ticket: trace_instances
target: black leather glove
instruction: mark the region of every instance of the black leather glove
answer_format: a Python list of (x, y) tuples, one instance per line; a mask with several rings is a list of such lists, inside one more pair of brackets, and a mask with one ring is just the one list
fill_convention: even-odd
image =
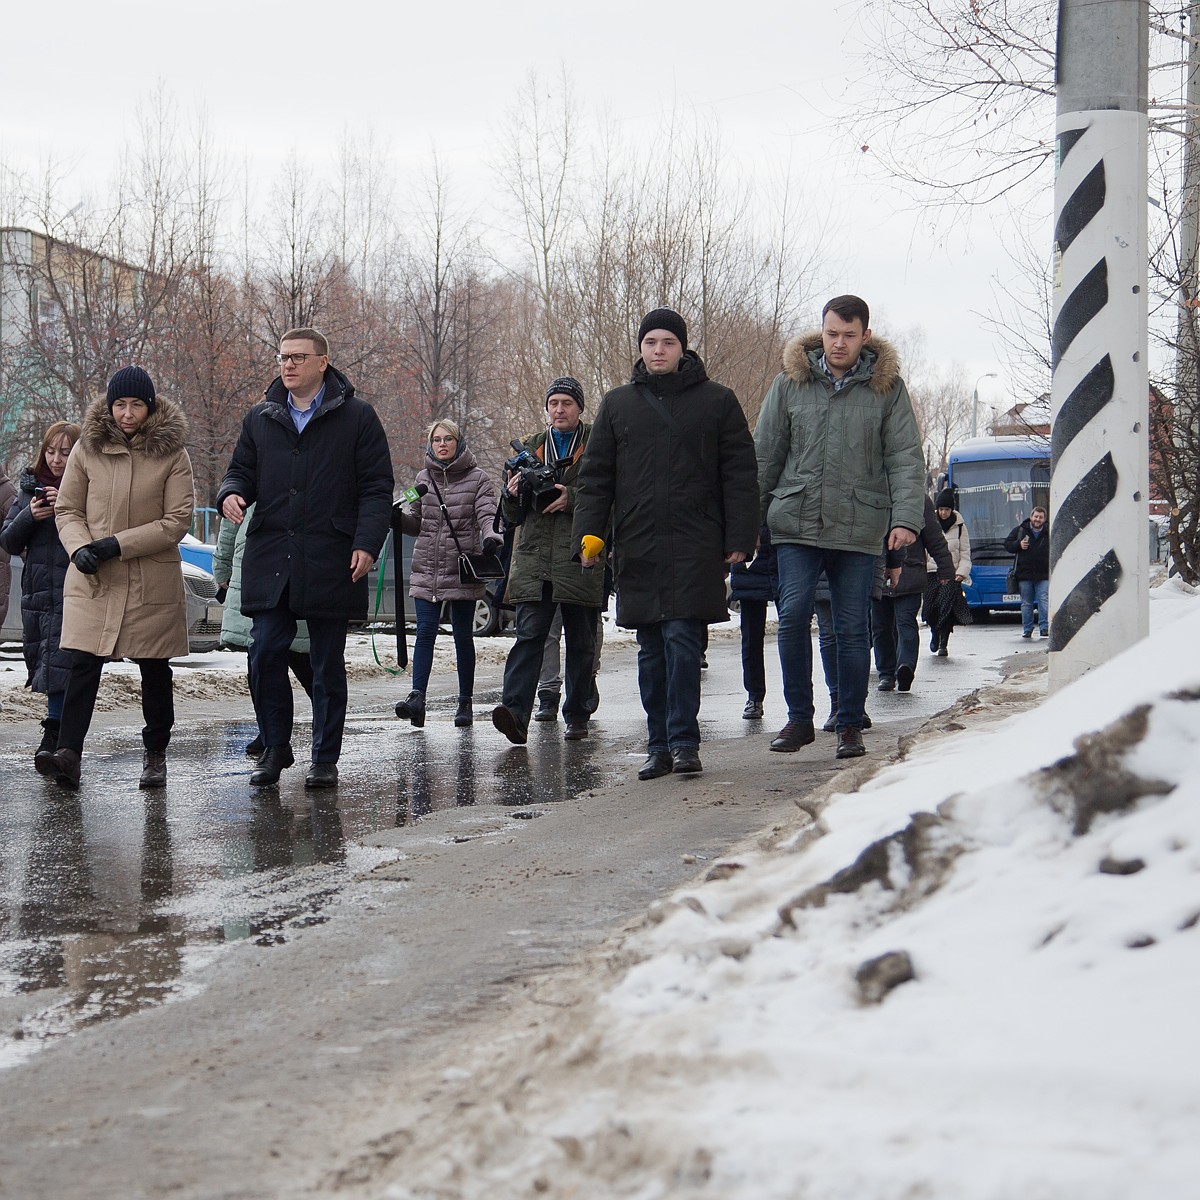
[(72, 561), (81, 572), (88, 575), (95, 575), (98, 571), (101, 561), (95, 553), (90, 543), (78, 549), (72, 557)]
[(221, 585), (217, 587), (214, 598), (218, 603), (223, 604), (225, 601), (227, 595), (228, 589), (227, 585)]
[(482, 553), (499, 556), (503, 546), (503, 542), (500, 538), (489, 537), (484, 539), (482, 546)]
[(101, 563), (120, 556), (120, 546), (117, 538), (111, 536), (92, 542), (88, 547)]

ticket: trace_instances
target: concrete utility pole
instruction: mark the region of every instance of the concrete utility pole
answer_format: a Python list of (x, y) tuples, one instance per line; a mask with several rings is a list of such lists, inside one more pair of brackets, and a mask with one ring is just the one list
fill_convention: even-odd
[(1059, 0), (1057, 72), (1057, 150), (1052, 408), (1050, 683), (1053, 689), (1064, 686), (1145, 636), (1148, 630), (1148, 580), (1147, 151), (1148, 0)]

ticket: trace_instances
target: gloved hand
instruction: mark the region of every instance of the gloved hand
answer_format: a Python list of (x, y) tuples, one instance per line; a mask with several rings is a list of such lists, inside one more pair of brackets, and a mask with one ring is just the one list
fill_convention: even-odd
[(72, 561), (81, 572), (88, 575), (95, 575), (98, 571), (101, 561), (95, 553), (90, 543), (78, 549), (72, 557)]
[(88, 547), (100, 562), (106, 561), (119, 557), (121, 551), (117, 538), (112, 536), (94, 541)]
[(483, 539), (482, 550), (483, 553), (499, 556), (503, 543), (502, 539), (491, 537)]
[(214, 598), (218, 603), (223, 604), (226, 598), (228, 590), (228, 585), (221, 585), (217, 587)]

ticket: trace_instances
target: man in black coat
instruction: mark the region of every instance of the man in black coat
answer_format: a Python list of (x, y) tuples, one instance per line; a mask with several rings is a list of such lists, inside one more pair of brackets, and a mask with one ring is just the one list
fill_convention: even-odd
[(1049, 607), (1049, 539), (1047, 510), (1039, 506), (1033, 508), (1029, 517), (1012, 530), (1003, 543), (1006, 551), (1015, 555), (1016, 576), (1021, 598), (1022, 638), (1031, 640), (1034, 624), (1034, 610), (1036, 606), (1040, 638), (1048, 637)]
[(759, 527), (756, 458), (744, 414), (733, 391), (709, 380), (698, 354), (687, 349), (687, 327), (681, 315), (662, 307), (645, 316), (637, 334), (642, 357), (635, 364), (631, 383), (608, 392), (600, 405), (582, 463), (573, 527), (573, 539), (602, 538), (611, 516), (618, 625), (636, 629), (639, 646), (639, 686), (648, 724), (648, 758), (637, 774), (644, 781), (674, 772), (695, 774), (702, 769), (698, 751), (702, 645), (707, 625), (728, 619), (724, 578), (726, 565), (744, 561), (753, 554)]
[(247, 415), (216, 502), (225, 518), (239, 525), (249, 504), (257, 504), (248, 529), (242, 567), (242, 612), (253, 620), (249, 660), (252, 696), (266, 748), (249, 781), (255, 786), (272, 785), (294, 760), (290, 743), (293, 714), (287, 655), (300, 617), (308, 622), (313, 680), (312, 765), (305, 779), (308, 787), (334, 787), (347, 706), (345, 643), (349, 620), (366, 620), (368, 602), (366, 576), (380, 552), (389, 529), (394, 483), (387, 438), (374, 408), (355, 397), (352, 383), (329, 364), (327, 339), (315, 329), (300, 328), (284, 333), (277, 356), (282, 371)]

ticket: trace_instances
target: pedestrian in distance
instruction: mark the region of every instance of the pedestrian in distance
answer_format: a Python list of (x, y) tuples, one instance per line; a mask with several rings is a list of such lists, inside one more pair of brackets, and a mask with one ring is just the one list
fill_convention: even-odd
[(972, 563), (969, 533), (963, 519), (955, 508), (953, 489), (945, 488), (935, 498), (936, 514), (954, 565), (955, 581), (953, 588), (940, 589), (937, 565), (932, 555), (927, 557), (927, 583), (925, 597), (925, 619), (931, 630), (930, 648), (940, 657), (948, 657), (948, 643), (955, 624), (971, 624), (972, 618), (963, 591), (963, 586), (971, 583), (970, 575)]
[(924, 524), (915, 541), (907, 546), (885, 550), (885, 578), (882, 596), (875, 603), (873, 628), (875, 663), (881, 682), (881, 690), (891, 690), (882, 686), (885, 681), (894, 681), (896, 690), (909, 693), (916, 673), (920, 647), (918, 617), (927, 583), (926, 559), (928, 555), (936, 564), (937, 586), (947, 588), (954, 586), (954, 567), (933, 503), (926, 496)]
[(647, 314), (637, 332), (640, 357), (634, 365), (631, 382), (607, 393), (599, 408), (583, 461), (573, 527), (582, 562), (596, 570), (603, 559), (595, 550), (611, 520), (617, 624), (637, 631), (639, 689), (648, 727), (647, 758), (637, 775), (645, 781), (671, 773), (694, 774), (701, 771), (699, 721), (702, 649), (708, 624), (727, 620), (725, 568), (752, 556), (759, 527), (753, 442), (736, 394), (708, 377), (699, 354), (689, 348), (686, 322), (676, 311), (662, 307)]
[(70, 672), (71, 653), (61, 647), (65, 579), (70, 561), (60, 539), (54, 518), (59, 489), (68, 459), (82, 432), (78, 424), (57, 420), (46, 431), (33, 464), (21, 472), (17, 494), (0, 531), (0, 545), (6, 553), (22, 557), (21, 598), (23, 649), (28, 674), (27, 687), (47, 696), (47, 716), (42, 720), (43, 735), (35, 753), (35, 766), (44, 774), (53, 773), (53, 755), (57, 748), (64, 697)]
[(565, 643), (564, 740), (581, 740), (588, 736), (596, 655), (596, 632), (604, 589), (603, 570), (582, 570), (576, 558), (572, 524), (581, 466), (593, 427), (583, 421), (584, 391), (574, 377), (563, 376), (550, 381), (545, 398), (547, 426), (523, 442), (531, 462), (508, 471), (502, 494), (501, 516), (520, 531), (514, 540), (507, 596), (516, 607), (516, 638), (506, 660), (501, 702), (492, 712), (493, 725), (513, 744), (525, 744), (548, 635), (556, 616), (561, 617)]
[(1015, 571), (1021, 598), (1022, 638), (1028, 640), (1033, 636), (1035, 609), (1040, 637), (1045, 638), (1049, 635), (1049, 537), (1048, 514), (1042, 506), (1033, 507), (1029, 516), (1011, 531), (1005, 540), (1004, 546), (1006, 551), (1015, 555)]
[[(224, 605), (219, 642), (222, 646), (248, 651), (252, 638), (252, 621), (241, 612), (241, 581), (246, 535), (253, 518), (255, 505), (247, 507), (244, 520), (239, 526), (228, 520), (222, 520), (213, 557), (213, 574), (217, 587), (216, 599)], [(306, 623), (298, 620), (296, 637), (289, 648), (287, 656), (289, 669), (311, 701), (312, 695), (313, 674), (309, 654), (309, 637)], [(245, 748), (246, 755), (257, 760), (266, 751), (261, 726), (254, 738)], [(254, 690), (248, 667), (247, 679), (252, 699)]]
[(758, 549), (750, 562), (731, 564), (729, 577), (731, 597), (738, 604), (743, 685), (747, 698), (741, 717), (747, 720), (761, 720), (764, 715), (764, 704), (767, 692), (765, 666), (765, 633), (768, 604), (777, 600), (777, 570), (769, 531), (764, 525), (760, 531)]
[(144, 719), (142, 788), (161, 788), (167, 781), (166, 752), (174, 725), (173, 682), (169, 659), (189, 653), (185, 598), (179, 544), (190, 528), (194, 502), (192, 467), (186, 448), (187, 424), (181, 409), (165, 397), (158, 397), (151, 376), (138, 365), (119, 369), (109, 381), (105, 398), (94, 401), (85, 414), (80, 439), (69, 455), (55, 502), (55, 522), (70, 563), (65, 576), (61, 648), (72, 652), (56, 751), (38, 769), (71, 790), (79, 787), (82, 755), (106, 660), (129, 658), (139, 665)]
[(894, 348), (871, 332), (867, 302), (851, 294), (832, 298), (823, 308), (821, 329), (791, 340), (784, 350), (783, 367), (764, 400), (755, 433), (762, 511), (776, 550), (780, 590), (778, 643), (788, 720), (769, 748), (790, 753), (814, 741), (811, 625), (817, 583), (823, 569), (828, 579), (838, 658), (837, 758), (863, 755), (862, 731), (870, 664), (868, 606), (881, 542), (894, 551), (911, 544), (922, 527), (925, 467), (918, 428)]
[(350, 620), (366, 621), (368, 602), (367, 574), (379, 555), (390, 527), (393, 475), (386, 436), (375, 409), (355, 395), (353, 383), (330, 363), (328, 340), (317, 329), (297, 328), (284, 333), (276, 358), (281, 371), (243, 419), (239, 438), (216, 500), (224, 518), (239, 526), (251, 504), (256, 508), (247, 525), (242, 574), (241, 612), (251, 618), (250, 672), (254, 706), (266, 748), (249, 778), (252, 787), (272, 786), (295, 761), (292, 745), (293, 707), (288, 658), (299, 620), (307, 621), (313, 675), (311, 764), (305, 778), (306, 788), (336, 787), (348, 698), (344, 647)]
[(477, 580), (466, 581), (460, 576), (459, 553), (498, 553), (503, 541), (495, 527), (496, 499), (494, 485), (478, 464), (457, 423), (446, 418), (433, 423), (427, 432), (425, 462), (415, 481), (427, 489), (418, 499), (398, 505), (402, 533), (416, 537), (411, 563), (410, 594), (415, 602), (416, 632), (412, 662), (412, 689), (395, 707), (396, 716), (422, 728), (426, 718), (426, 698), (442, 605), (449, 605), (458, 683), (458, 702), (453, 724), (461, 728), (473, 723), (473, 697), (476, 659), (473, 628), (476, 605), (485, 595), (485, 584)]

